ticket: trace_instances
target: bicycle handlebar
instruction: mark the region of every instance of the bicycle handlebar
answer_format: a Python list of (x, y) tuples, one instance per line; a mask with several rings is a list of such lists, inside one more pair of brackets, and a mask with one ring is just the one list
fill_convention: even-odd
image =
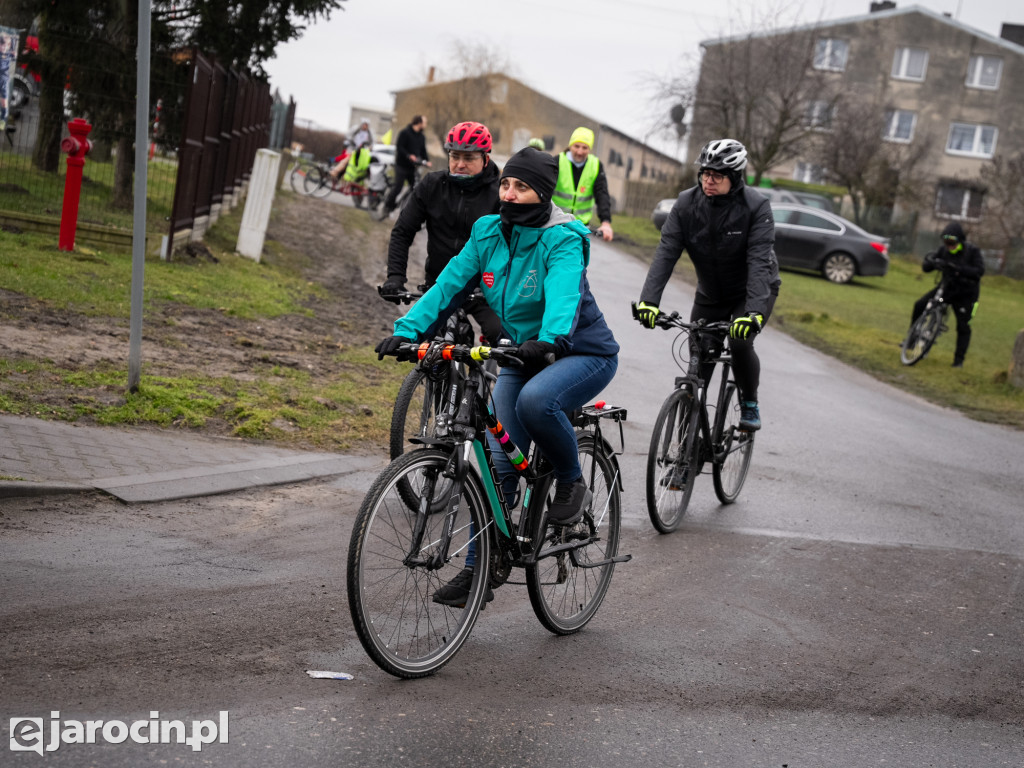
[(441, 360), (478, 364), (488, 360), (494, 360), (499, 366), (522, 367), (525, 363), (517, 356), (518, 346), (499, 347), (458, 345), (443, 341), (435, 341), (418, 343), (414, 342), (400, 344), (397, 349), (389, 354), (406, 361), (419, 362), (431, 354), (436, 355)]
[(377, 290), (381, 298), (392, 303), (410, 304), (421, 298), (423, 294), (409, 291), (400, 291), (384, 294), (383, 285), (378, 285)]
[[(695, 322), (687, 322), (682, 319), (678, 312), (674, 311), (669, 313), (661, 312), (657, 315), (655, 322), (656, 326), (667, 330), (672, 328), (676, 328), (690, 331), (709, 332), (728, 331), (732, 324), (732, 321), (719, 321), (709, 322), (701, 318)], [(633, 318), (639, 320), (639, 313), (636, 301), (631, 303)]]

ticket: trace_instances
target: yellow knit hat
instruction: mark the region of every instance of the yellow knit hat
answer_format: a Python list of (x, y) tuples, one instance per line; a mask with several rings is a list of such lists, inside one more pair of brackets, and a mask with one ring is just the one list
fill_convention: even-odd
[(592, 149), (594, 144), (594, 135), (593, 131), (585, 127), (578, 127), (571, 135), (569, 142), (570, 146), (575, 143), (583, 143)]

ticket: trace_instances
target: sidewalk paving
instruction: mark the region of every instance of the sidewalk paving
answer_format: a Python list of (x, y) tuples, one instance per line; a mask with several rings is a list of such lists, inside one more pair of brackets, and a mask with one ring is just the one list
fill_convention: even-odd
[(81, 492), (101, 490), (125, 502), (154, 502), (224, 493), (253, 487), (297, 482), (316, 478), (384, 468), (385, 458), (296, 451), (229, 438), (211, 438), (172, 431), (144, 428), (90, 427), (5, 414), (0, 414), (0, 498)]

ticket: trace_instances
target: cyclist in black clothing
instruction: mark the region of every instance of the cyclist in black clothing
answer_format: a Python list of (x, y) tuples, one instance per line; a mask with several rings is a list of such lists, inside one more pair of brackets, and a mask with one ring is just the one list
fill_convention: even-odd
[[(954, 311), (957, 323), (957, 337), (953, 367), (962, 367), (965, 355), (969, 346), (971, 335), (970, 323), (976, 311), (980, 290), (980, 279), (984, 273), (984, 262), (980, 249), (965, 240), (966, 235), (958, 222), (950, 222), (942, 232), (943, 246), (925, 256), (922, 267), (924, 273), (939, 269), (944, 273), (946, 282), (944, 297)], [(918, 319), (938, 287), (927, 293), (915, 303), (912, 315), (912, 323)]]
[[(696, 268), (698, 283), (690, 320), (733, 321), (729, 331), (734, 373), (740, 393), (741, 413), (739, 428), (751, 431), (761, 428), (758, 395), (760, 365), (753, 341), (770, 317), (781, 284), (774, 246), (774, 222), (768, 198), (744, 184), (747, 153), (742, 144), (729, 138), (707, 142), (699, 156), (698, 186), (682, 191), (662, 227), (660, 241), (643, 287), (638, 308), (638, 320), (647, 327), (654, 328), (663, 291), (684, 248)], [(706, 380), (712, 371), (702, 371)]]
[[(405, 290), (409, 250), (419, 229), (425, 222), (427, 231), (427, 257), (425, 265), (425, 282), (430, 287), (450, 260), (460, 252), (470, 237), (473, 225), (481, 216), (499, 213), (499, 170), (490, 157), (492, 138), (486, 126), (475, 122), (463, 122), (451, 127), (444, 147), (448, 153), (448, 170), (429, 173), (414, 188), (391, 233), (388, 252), (388, 277), (381, 290), (383, 298)], [(463, 306), (479, 325), (490, 345), (496, 346), (501, 336), (501, 321), (480, 295), (473, 295)]]
[(396, 151), (394, 167), (394, 184), (384, 204), (385, 208), (385, 216), (389, 214), (394, 210), (397, 198), (406, 183), (415, 187), (415, 176), (417, 165), (421, 163), (430, 166), (426, 148), (425, 132), (427, 125), (426, 117), (422, 115), (415, 115), (409, 125), (400, 131), (396, 141)]

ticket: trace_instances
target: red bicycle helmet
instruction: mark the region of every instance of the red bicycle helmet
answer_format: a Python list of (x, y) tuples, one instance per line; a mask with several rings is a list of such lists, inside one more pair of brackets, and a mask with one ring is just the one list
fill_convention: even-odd
[(478, 151), (489, 154), (492, 148), (492, 137), (486, 126), (480, 123), (467, 121), (457, 124), (450, 129), (444, 146), (447, 151)]

